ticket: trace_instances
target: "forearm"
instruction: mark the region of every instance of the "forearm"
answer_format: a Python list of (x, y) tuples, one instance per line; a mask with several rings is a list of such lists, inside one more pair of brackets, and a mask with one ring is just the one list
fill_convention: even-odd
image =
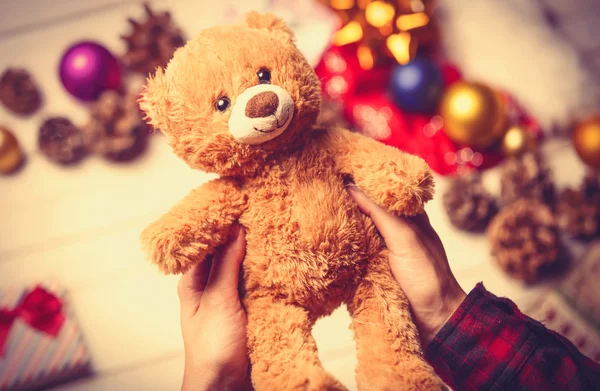
[(512, 301), (495, 297), (489, 293), (479, 284), (468, 296), (436, 336), (426, 350), (426, 356), (443, 380), (456, 390), (512, 389), (529, 390), (554, 389), (569, 390), (582, 390), (591, 385), (600, 383), (600, 367), (586, 358), (567, 340), (548, 330), (541, 324), (522, 314)]

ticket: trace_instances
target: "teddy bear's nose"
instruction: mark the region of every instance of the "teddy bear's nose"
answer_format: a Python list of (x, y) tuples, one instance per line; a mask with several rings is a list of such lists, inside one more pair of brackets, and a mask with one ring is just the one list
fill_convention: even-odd
[(245, 109), (245, 113), (248, 118), (261, 118), (270, 116), (274, 114), (277, 110), (279, 104), (279, 100), (277, 94), (271, 91), (264, 91), (259, 93), (254, 96), (248, 101)]

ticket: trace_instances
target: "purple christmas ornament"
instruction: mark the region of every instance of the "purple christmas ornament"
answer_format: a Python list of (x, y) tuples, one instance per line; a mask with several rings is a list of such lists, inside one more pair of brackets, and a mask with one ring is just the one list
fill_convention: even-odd
[(96, 100), (103, 91), (108, 90), (118, 90), (121, 85), (121, 75), (119, 63), (115, 57), (104, 47), (94, 42), (81, 42), (73, 45), (66, 51), (61, 60), (59, 68), (60, 79), (67, 91), (77, 98), (84, 101), (89, 101)]

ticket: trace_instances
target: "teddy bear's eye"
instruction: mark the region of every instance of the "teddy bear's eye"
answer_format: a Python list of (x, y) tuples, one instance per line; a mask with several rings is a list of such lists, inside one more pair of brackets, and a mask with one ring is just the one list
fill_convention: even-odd
[(260, 84), (270, 84), (271, 80), (271, 73), (269, 70), (265, 69), (262, 69), (258, 71), (257, 74)]
[(225, 96), (221, 96), (215, 103), (215, 108), (220, 111), (223, 112), (228, 108), (230, 104), (230, 99)]

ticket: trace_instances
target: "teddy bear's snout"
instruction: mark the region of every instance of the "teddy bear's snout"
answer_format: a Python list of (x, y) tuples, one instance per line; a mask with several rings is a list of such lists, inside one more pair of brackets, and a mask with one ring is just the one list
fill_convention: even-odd
[(263, 91), (254, 96), (250, 99), (246, 105), (245, 113), (247, 117), (252, 118), (261, 118), (270, 116), (275, 114), (279, 105), (279, 100), (277, 96), (278, 95), (271, 91)]
[(290, 124), (294, 115), (294, 102), (290, 94), (282, 87), (271, 84), (259, 84), (246, 89), (236, 98), (229, 119), (229, 132), (238, 143), (256, 145), (266, 142), (275, 138), (284, 132)]

